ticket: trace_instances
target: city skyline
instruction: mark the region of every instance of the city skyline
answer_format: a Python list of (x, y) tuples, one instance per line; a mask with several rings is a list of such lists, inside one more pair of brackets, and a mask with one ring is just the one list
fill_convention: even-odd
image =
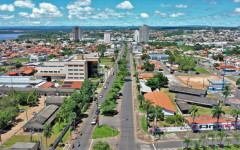
[(152, 26), (189, 26), (193, 25), (212, 26), (226, 26), (233, 27), (240, 26), (240, 0), (201, 0), (197, 1), (189, 0), (170, 1), (164, 0), (160, 1), (152, 0), (131, 0), (127, 1), (121, 0), (106, 0), (102, 1), (96, 0), (71, 0), (58, 2), (57, 0), (40, 0), (36, 1), (30, 0), (9, 0), (0, 2), (0, 18), (4, 21), (1, 21), (0, 26), (75, 26), (137, 26), (145, 24)]

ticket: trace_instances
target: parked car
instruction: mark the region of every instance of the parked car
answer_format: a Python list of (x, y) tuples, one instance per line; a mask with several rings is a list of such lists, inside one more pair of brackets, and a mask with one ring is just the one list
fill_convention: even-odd
[(91, 122), (91, 125), (95, 125), (96, 124), (98, 120), (97, 117), (94, 117)]
[(99, 94), (101, 95), (98, 97), (102, 98), (103, 96), (103, 94)]
[(106, 83), (109, 84), (109, 82)]
[(95, 113), (97, 116), (100, 112), (100, 110), (98, 108)]
[(104, 86), (104, 89), (107, 89), (107, 86)]
[(98, 109), (101, 109), (101, 105), (98, 105)]
[(17, 110), (21, 113), (24, 112), (24, 109), (20, 108)]
[(37, 113), (36, 112), (32, 112), (32, 115), (36, 115)]

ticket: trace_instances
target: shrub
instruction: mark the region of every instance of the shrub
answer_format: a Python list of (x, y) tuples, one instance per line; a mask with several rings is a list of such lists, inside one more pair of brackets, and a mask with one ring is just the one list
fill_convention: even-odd
[(169, 116), (166, 118), (166, 122), (170, 124), (174, 124), (175, 122), (175, 116)]

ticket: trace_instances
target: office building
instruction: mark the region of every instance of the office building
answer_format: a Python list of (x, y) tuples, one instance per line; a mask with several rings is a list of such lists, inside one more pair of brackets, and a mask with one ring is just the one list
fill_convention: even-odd
[(104, 43), (110, 43), (111, 41), (111, 37), (109, 32), (105, 32), (104, 35)]
[(80, 40), (81, 42), (82, 38), (82, 28), (80, 27), (74, 27), (72, 28), (73, 40)]
[(135, 42), (139, 42), (139, 30), (135, 30), (134, 35), (134, 40)]
[(139, 29), (139, 41), (142, 42), (149, 42), (149, 27), (146, 25), (142, 25), (144, 26), (140, 26)]

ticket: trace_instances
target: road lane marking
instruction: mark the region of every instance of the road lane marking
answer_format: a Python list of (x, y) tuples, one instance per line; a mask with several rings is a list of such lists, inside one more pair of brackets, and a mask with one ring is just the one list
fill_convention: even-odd
[(140, 149), (143, 150), (151, 150), (150, 145), (144, 144), (140, 144)]
[(156, 150), (156, 147), (155, 149), (154, 143), (152, 143), (154, 150)]
[(91, 145), (92, 147), (93, 140), (92, 140), (90, 145), (89, 150), (91, 150)]

